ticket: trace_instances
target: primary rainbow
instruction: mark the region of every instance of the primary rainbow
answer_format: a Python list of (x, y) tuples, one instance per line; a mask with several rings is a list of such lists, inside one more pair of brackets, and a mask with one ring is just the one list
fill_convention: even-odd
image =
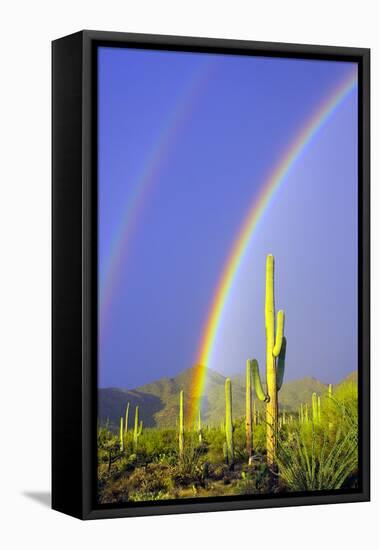
[(132, 190), (125, 203), (122, 216), (109, 247), (109, 253), (103, 263), (99, 289), (100, 319), (101, 326), (104, 327), (109, 307), (116, 292), (118, 276), (122, 270), (133, 231), (150, 196), (171, 146), (175, 141), (186, 120), (190, 117), (198, 97), (204, 88), (209, 79), (214, 65), (213, 61), (208, 60), (196, 69), (189, 82), (175, 104), (150, 153), (138, 178), (128, 186)]
[(355, 87), (357, 83), (357, 72), (355, 69), (326, 99), (306, 123), (264, 183), (258, 197), (254, 201), (243, 223), (226, 262), (209, 310), (198, 352), (194, 373), (191, 383), (189, 406), (189, 416), (190, 422), (194, 421), (200, 407), (206, 378), (207, 368), (214, 350), (217, 333), (221, 322), (227, 299), (254, 232), (271, 199), (280, 186), (289, 171), (310, 141), (323, 126), (339, 105)]

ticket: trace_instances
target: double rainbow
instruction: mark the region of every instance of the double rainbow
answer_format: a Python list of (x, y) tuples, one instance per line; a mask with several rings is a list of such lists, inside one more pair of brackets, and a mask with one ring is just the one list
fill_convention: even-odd
[(110, 249), (102, 267), (99, 286), (100, 324), (104, 328), (109, 309), (118, 287), (118, 279), (127, 255), (128, 247), (137, 224), (141, 217), (141, 213), (146, 207), (155, 185), (164, 166), (165, 161), (175, 140), (196, 106), (196, 102), (210, 78), (214, 65), (214, 59), (210, 58), (196, 68), (184, 90), (179, 96), (159, 135), (159, 139), (154, 144), (140, 174), (127, 188), (131, 190), (125, 201), (119, 225), (114, 232), (114, 236), (110, 244)]
[(338, 107), (357, 85), (357, 71), (355, 67), (353, 72), (331, 93), (311, 117), (298, 134), (264, 183), (258, 197), (254, 201), (243, 223), (222, 271), (222, 273), (212, 300), (210, 309), (207, 316), (196, 360), (196, 365), (191, 383), (189, 406), (189, 422), (193, 423), (200, 407), (206, 379), (207, 369), (213, 354), (217, 335), (222, 319), (226, 302), (233, 286), (234, 281), (242, 264), (255, 230), (273, 196), (285, 179), (290, 170), (311, 140), (333, 114)]

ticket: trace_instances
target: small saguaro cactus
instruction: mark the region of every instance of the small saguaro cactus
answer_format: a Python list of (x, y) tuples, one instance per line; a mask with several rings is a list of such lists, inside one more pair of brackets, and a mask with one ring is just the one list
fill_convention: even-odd
[(274, 280), (274, 256), (268, 255), (266, 261), (266, 283), (265, 306), (266, 350), (266, 385), (267, 391), (264, 392), (261, 381), (258, 364), (255, 359), (251, 361), (253, 380), (255, 392), (258, 398), (266, 403), (266, 434), (267, 462), (269, 467), (275, 470), (276, 466), (275, 462), (277, 445), (278, 415), (278, 393), (282, 385), (283, 381), (285, 366), (286, 344), (286, 339), (283, 334), (284, 330), (284, 310), (279, 310), (277, 314), (276, 327), (275, 321)]
[(307, 423), (309, 420), (309, 410), (307, 402), (304, 407), (304, 421)]
[(303, 405), (301, 402), (299, 409), (299, 422), (302, 423), (303, 423), (304, 419), (303, 409)]
[(123, 452), (124, 448), (124, 438), (123, 421), (123, 417), (120, 417), (120, 426), (119, 439), (120, 451)]
[(312, 394), (312, 419), (314, 424), (318, 423), (319, 419), (318, 406), (318, 397), (315, 391)]
[(183, 390), (180, 391), (179, 408), (179, 455), (182, 459), (183, 456), (184, 448), (184, 411)]
[(141, 434), (142, 428), (139, 423), (139, 406), (137, 405), (135, 409), (134, 427), (133, 436), (133, 442), (134, 452), (136, 453), (138, 446), (138, 439)]
[(128, 420), (130, 404), (128, 401), (125, 411), (125, 415), (124, 428), (124, 436), (126, 436), (128, 429)]
[[(333, 385), (330, 383), (328, 386), (328, 396), (329, 400), (333, 399)], [(333, 427), (333, 424), (330, 420), (328, 423), (328, 427), (330, 431)], [(331, 401), (328, 402), (331, 403)], [(330, 409), (329, 410), (330, 412)]]
[(201, 416), (201, 411), (199, 407), (198, 416), (198, 424), (197, 426), (198, 438), (200, 445), (202, 442), (202, 433)]
[(318, 396), (317, 405), (317, 413), (318, 422), (321, 423), (321, 398), (322, 397)]
[(251, 462), (253, 443), (252, 420), (252, 401), (251, 380), (252, 376), (251, 371), (251, 364), (250, 360), (247, 360), (246, 365), (246, 405), (245, 418), (246, 440), (246, 449), (248, 457), (249, 463)]
[(226, 438), (227, 460), (228, 464), (232, 469), (234, 465), (234, 451), (233, 430), (232, 407), (232, 392), (231, 381), (228, 377), (225, 382), (225, 430)]

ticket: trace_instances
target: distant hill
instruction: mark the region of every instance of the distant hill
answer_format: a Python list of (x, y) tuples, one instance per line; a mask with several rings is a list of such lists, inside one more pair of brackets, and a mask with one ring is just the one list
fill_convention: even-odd
[[(102, 425), (109, 419), (110, 427), (116, 428), (128, 402), (131, 408), (130, 423), (133, 419), (135, 406), (139, 404), (139, 413), (145, 427), (174, 427), (178, 418), (179, 408), (179, 392), (183, 389), (187, 406), (192, 382), (200, 366), (194, 366), (183, 371), (173, 378), (166, 377), (156, 381), (131, 390), (116, 388), (99, 389), (99, 418)], [(224, 417), (224, 386), (226, 377), (208, 368), (202, 403), (202, 422), (215, 425), (220, 423)], [(327, 385), (310, 376), (301, 379), (284, 383), (279, 394), (279, 404), (281, 408), (290, 411), (296, 411), (301, 403), (311, 402), (312, 392), (323, 394), (327, 389)], [(245, 414), (245, 375), (237, 375), (232, 378), (233, 416), (237, 418)], [(356, 384), (357, 378), (357, 372), (353, 372), (342, 381), (336, 387), (347, 382)], [(263, 411), (264, 405), (256, 399), (256, 407)]]

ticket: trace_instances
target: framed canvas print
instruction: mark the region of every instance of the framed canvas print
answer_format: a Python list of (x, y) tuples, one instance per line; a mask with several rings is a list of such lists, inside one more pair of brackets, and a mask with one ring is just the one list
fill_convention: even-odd
[(369, 500), (369, 50), (363, 49), (85, 31), (53, 41), (53, 508), (83, 519), (361, 501)]

